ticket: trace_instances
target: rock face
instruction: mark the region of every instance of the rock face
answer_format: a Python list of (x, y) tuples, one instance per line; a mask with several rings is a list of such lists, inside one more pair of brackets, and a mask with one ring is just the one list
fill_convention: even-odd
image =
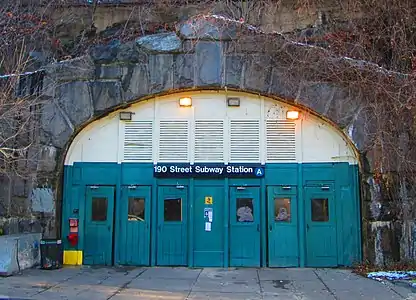
[(156, 34), (139, 38), (136, 42), (138, 46), (140, 46), (149, 51), (158, 53), (171, 52), (179, 52), (181, 48), (182, 43), (180, 38), (174, 33), (159, 33), (161, 34)]
[[(47, 66), (45, 93), (52, 99), (43, 106), (42, 121), (42, 143), (46, 146), (56, 148), (59, 155), (47, 164), (55, 166), (55, 170), (59, 171), (63, 160), (62, 156), (74, 133), (92, 120), (123, 105), (139, 101), (142, 97), (160, 93), (165, 93), (192, 88), (226, 88), (258, 93), (272, 97), (278, 97), (310, 109), (332, 121), (345, 131), (361, 152), (364, 163), (370, 161), (364, 152), (367, 143), (366, 138), (375, 130), (371, 123), (371, 112), (363, 108), (359, 91), (336, 85), (330, 82), (305, 78), (298, 74), (286, 74), (287, 53), (280, 52), (285, 46), (278, 36), (263, 35), (254, 28), (219, 17), (199, 17), (187, 21), (178, 25), (177, 32), (164, 33), (141, 37), (134, 42), (122, 43), (116, 40), (106, 45), (98, 45), (91, 49), (89, 56)], [(389, 250), (384, 253), (382, 239), (389, 234), (380, 234), (377, 227), (364, 223), (363, 228), (368, 258), (377, 250), (376, 261), (385, 261), (379, 257), (392, 254), (391, 243), (387, 242)], [(372, 183), (371, 176), (364, 175), (364, 181), (369, 180), (363, 187), (365, 200), (379, 208), (378, 213), (383, 205), (377, 202), (377, 186)], [(367, 207), (371, 205), (362, 205), (364, 217), (375, 220), (380, 219), (380, 213), (366, 214)], [(363, 164), (367, 168), (362, 172), (370, 172), (374, 166), (370, 164)], [(49, 182), (57, 182), (54, 173), (50, 173)], [(383, 227), (383, 232), (395, 227), (390, 224)], [(60, 190), (60, 184), (53, 185), (55, 192)], [(276, 43), (266, 43), (271, 39), (275, 39)]]

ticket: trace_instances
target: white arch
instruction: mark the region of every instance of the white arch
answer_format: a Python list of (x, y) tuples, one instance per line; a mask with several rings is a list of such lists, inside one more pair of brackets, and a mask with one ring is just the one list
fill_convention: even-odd
[[(125, 121), (119, 121), (119, 111), (127, 111), (134, 112), (132, 121), (148, 121), (157, 124), (162, 120), (184, 120), (189, 121), (190, 139), (193, 138), (194, 125), (196, 120), (224, 120), (224, 163), (229, 162), (229, 147), (227, 141), (230, 134), (229, 121), (234, 120), (259, 120), (260, 147), (259, 162), (264, 163), (269, 163), (266, 153), (266, 120), (285, 120), (285, 111), (296, 108), (273, 99), (245, 93), (218, 91), (194, 91), (187, 93), (180, 93), (154, 98), (134, 104), (129, 108), (114, 112), (86, 126), (74, 139), (66, 155), (65, 165), (71, 165), (75, 162), (115, 162), (120, 163), (125, 161), (124, 150)], [(295, 162), (299, 163), (318, 162), (347, 162), (351, 164), (357, 164), (358, 160), (352, 145), (340, 131), (327, 122), (307, 112), (301, 111), (299, 119), (295, 121), (296, 130), (295, 134), (296, 146), (296, 154), (294, 159), (283, 160), (278, 162)], [(159, 139), (158, 126), (153, 126), (153, 154), (150, 161), (157, 162), (158, 158), (157, 152)], [(178, 107), (179, 98), (185, 96), (192, 98), (192, 107)], [(240, 98), (240, 107), (227, 107), (227, 98), (231, 96)], [(195, 143), (192, 139), (189, 143), (189, 161), (193, 163)]]

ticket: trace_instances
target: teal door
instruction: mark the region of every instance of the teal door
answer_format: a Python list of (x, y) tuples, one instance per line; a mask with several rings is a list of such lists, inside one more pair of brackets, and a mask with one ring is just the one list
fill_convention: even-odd
[(270, 186), (267, 188), (268, 206), (268, 249), (269, 267), (294, 267), (299, 266), (299, 254), (298, 231), (297, 201), (296, 192), (296, 186)]
[(334, 197), (334, 190), (332, 185), (324, 185), (320, 187), (305, 187), (305, 201), (306, 223), (306, 265), (309, 267), (332, 267), (337, 266), (337, 244), (336, 213)]
[(122, 196), (120, 206), (120, 213), (117, 214), (120, 226), (119, 235), (119, 239), (117, 239), (117, 244), (119, 256), (119, 264), (124, 265), (143, 265), (145, 266), (150, 264), (150, 229), (151, 219), (150, 206), (151, 188), (146, 186), (126, 186), (122, 188)]
[(114, 187), (108, 186), (86, 186), (85, 218), (84, 240), (83, 261), (85, 265), (112, 265), (113, 230), (114, 202)]
[(194, 239), (193, 251), (195, 267), (224, 267), (224, 230), (225, 226), (224, 221), (224, 200), (225, 196), (224, 185), (220, 186), (195, 186), (194, 193), (194, 220), (193, 225), (194, 229), (193, 233)]
[(157, 252), (157, 265), (164, 266), (183, 266), (187, 265), (187, 241), (188, 237), (187, 232), (187, 188), (182, 186), (174, 187), (158, 187), (158, 199)]
[(230, 190), (230, 242), (230, 266), (235, 267), (260, 267), (260, 191), (258, 187), (232, 187)]

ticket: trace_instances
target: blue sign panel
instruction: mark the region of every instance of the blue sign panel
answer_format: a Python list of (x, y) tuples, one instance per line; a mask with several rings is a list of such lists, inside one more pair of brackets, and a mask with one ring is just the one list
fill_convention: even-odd
[(159, 178), (176, 177), (196, 177), (219, 178), (234, 178), (238, 177), (249, 178), (259, 178), (264, 176), (265, 171), (264, 166), (257, 164), (231, 164), (227, 165), (223, 164), (158, 164), (154, 166), (154, 176)]

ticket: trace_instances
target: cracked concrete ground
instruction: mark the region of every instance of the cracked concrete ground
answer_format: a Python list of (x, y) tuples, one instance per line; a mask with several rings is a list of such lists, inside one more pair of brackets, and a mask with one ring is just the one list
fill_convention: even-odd
[(410, 289), (386, 283), (382, 283), (356, 275), (347, 270), (335, 269), (217, 269), (159, 268), (141, 268), (67, 267), (59, 270), (45, 270), (33, 269), (25, 271), (22, 274), (0, 279), (0, 299), (46, 299), (50, 300), (61, 299), (81, 299), (96, 300), (107, 299), (116, 300), (139, 299), (166, 299), (170, 300), (189, 299), (283, 299), (300, 299), (317, 300), (336, 299), (340, 300), (371, 299), (383, 300), (392, 299), (416, 299), (416, 295)]

